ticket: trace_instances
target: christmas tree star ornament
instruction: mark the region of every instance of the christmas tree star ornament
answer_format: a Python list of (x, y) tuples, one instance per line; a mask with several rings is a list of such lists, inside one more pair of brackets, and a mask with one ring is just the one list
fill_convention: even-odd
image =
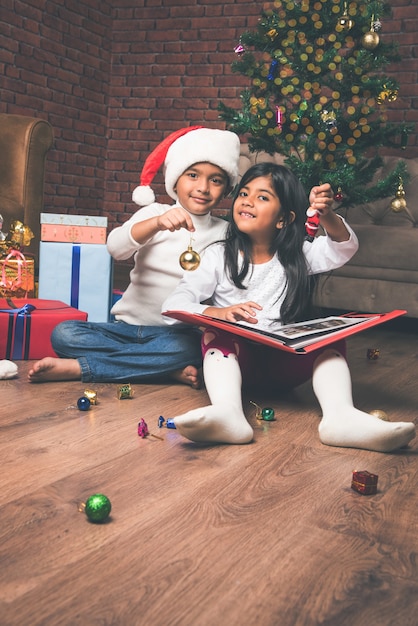
[(103, 494), (98, 493), (90, 496), (86, 501), (79, 506), (79, 511), (82, 512), (84, 511), (89, 520), (95, 523), (103, 522), (108, 518), (111, 511), (111, 503), (108, 497)]
[(186, 251), (185, 251), (180, 255), (179, 260), (180, 265), (184, 270), (189, 271), (193, 271), (199, 267), (200, 263), (200, 256), (197, 252), (193, 250), (192, 245), (193, 239), (191, 235), (189, 245)]

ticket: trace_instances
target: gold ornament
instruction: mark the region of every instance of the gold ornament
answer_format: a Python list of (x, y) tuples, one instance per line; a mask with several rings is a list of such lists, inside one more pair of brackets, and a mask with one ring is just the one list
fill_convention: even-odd
[(407, 209), (405, 194), (402, 178), (400, 176), (398, 187), (396, 192), (395, 197), (391, 202), (390, 207), (393, 212), (398, 213), (403, 211)]
[(371, 31), (368, 32), (364, 34), (361, 41), (364, 48), (368, 50), (374, 50), (379, 44), (380, 40), (379, 35), (375, 32), (371, 30)]
[(200, 263), (200, 256), (197, 252), (193, 250), (192, 245), (192, 237), (191, 237), (189, 246), (188, 246), (187, 250), (182, 253), (179, 258), (180, 265), (184, 270), (189, 271), (193, 271), (199, 267)]
[(370, 415), (374, 416), (384, 421), (390, 421), (390, 420), (387, 414), (382, 410), (378, 409), (373, 409), (375, 410), (370, 411)]
[(387, 98), (388, 102), (392, 102), (396, 101), (398, 94), (398, 90), (394, 89), (390, 89), (385, 85), (383, 85), (383, 89), (377, 97), (376, 100), (379, 105), (383, 103)]
[(338, 24), (342, 30), (347, 31), (351, 30), (354, 24), (353, 20), (349, 17), (347, 10), (347, 2), (344, 2), (344, 11), (343, 13), (338, 20)]

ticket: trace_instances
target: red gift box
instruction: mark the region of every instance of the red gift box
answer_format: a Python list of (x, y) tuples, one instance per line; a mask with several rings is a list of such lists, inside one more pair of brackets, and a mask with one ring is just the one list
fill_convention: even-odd
[(378, 476), (367, 471), (363, 470), (364, 471), (353, 471), (351, 488), (356, 491), (364, 495), (369, 495), (376, 494), (377, 488)]
[(58, 323), (68, 320), (74, 320), (87, 321), (87, 313), (78, 310), (60, 301), (36, 299), (0, 299), (0, 358), (12, 360), (23, 360), (38, 359), (48, 356), (56, 356), (50, 341), (51, 332)]

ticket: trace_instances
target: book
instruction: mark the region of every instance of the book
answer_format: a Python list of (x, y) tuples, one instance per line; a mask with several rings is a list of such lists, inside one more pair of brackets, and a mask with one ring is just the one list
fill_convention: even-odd
[(163, 315), (204, 329), (214, 328), (238, 335), (248, 340), (282, 350), (290, 352), (303, 354), (316, 350), (352, 335), (406, 314), (406, 310), (395, 310), (381, 314), (361, 314), (349, 313), (339, 316), (330, 316), (282, 326), (279, 330), (274, 333), (260, 330), (238, 323), (229, 322), (201, 314), (195, 314), (177, 310), (165, 311)]

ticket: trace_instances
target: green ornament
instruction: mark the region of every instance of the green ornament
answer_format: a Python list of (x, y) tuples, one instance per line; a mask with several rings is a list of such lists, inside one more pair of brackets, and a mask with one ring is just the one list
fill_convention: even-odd
[(94, 494), (88, 498), (85, 504), (85, 512), (90, 521), (95, 522), (101, 522), (105, 520), (109, 515), (111, 510), (111, 502), (105, 495), (101, 494)]
[(261, 412), (261, 416), (264, 421), (274, 421), (275, 419), (274, 414), (275, 416), (274, 410), (273, 408), (267, 407), (265, 408), (263, 408)]

